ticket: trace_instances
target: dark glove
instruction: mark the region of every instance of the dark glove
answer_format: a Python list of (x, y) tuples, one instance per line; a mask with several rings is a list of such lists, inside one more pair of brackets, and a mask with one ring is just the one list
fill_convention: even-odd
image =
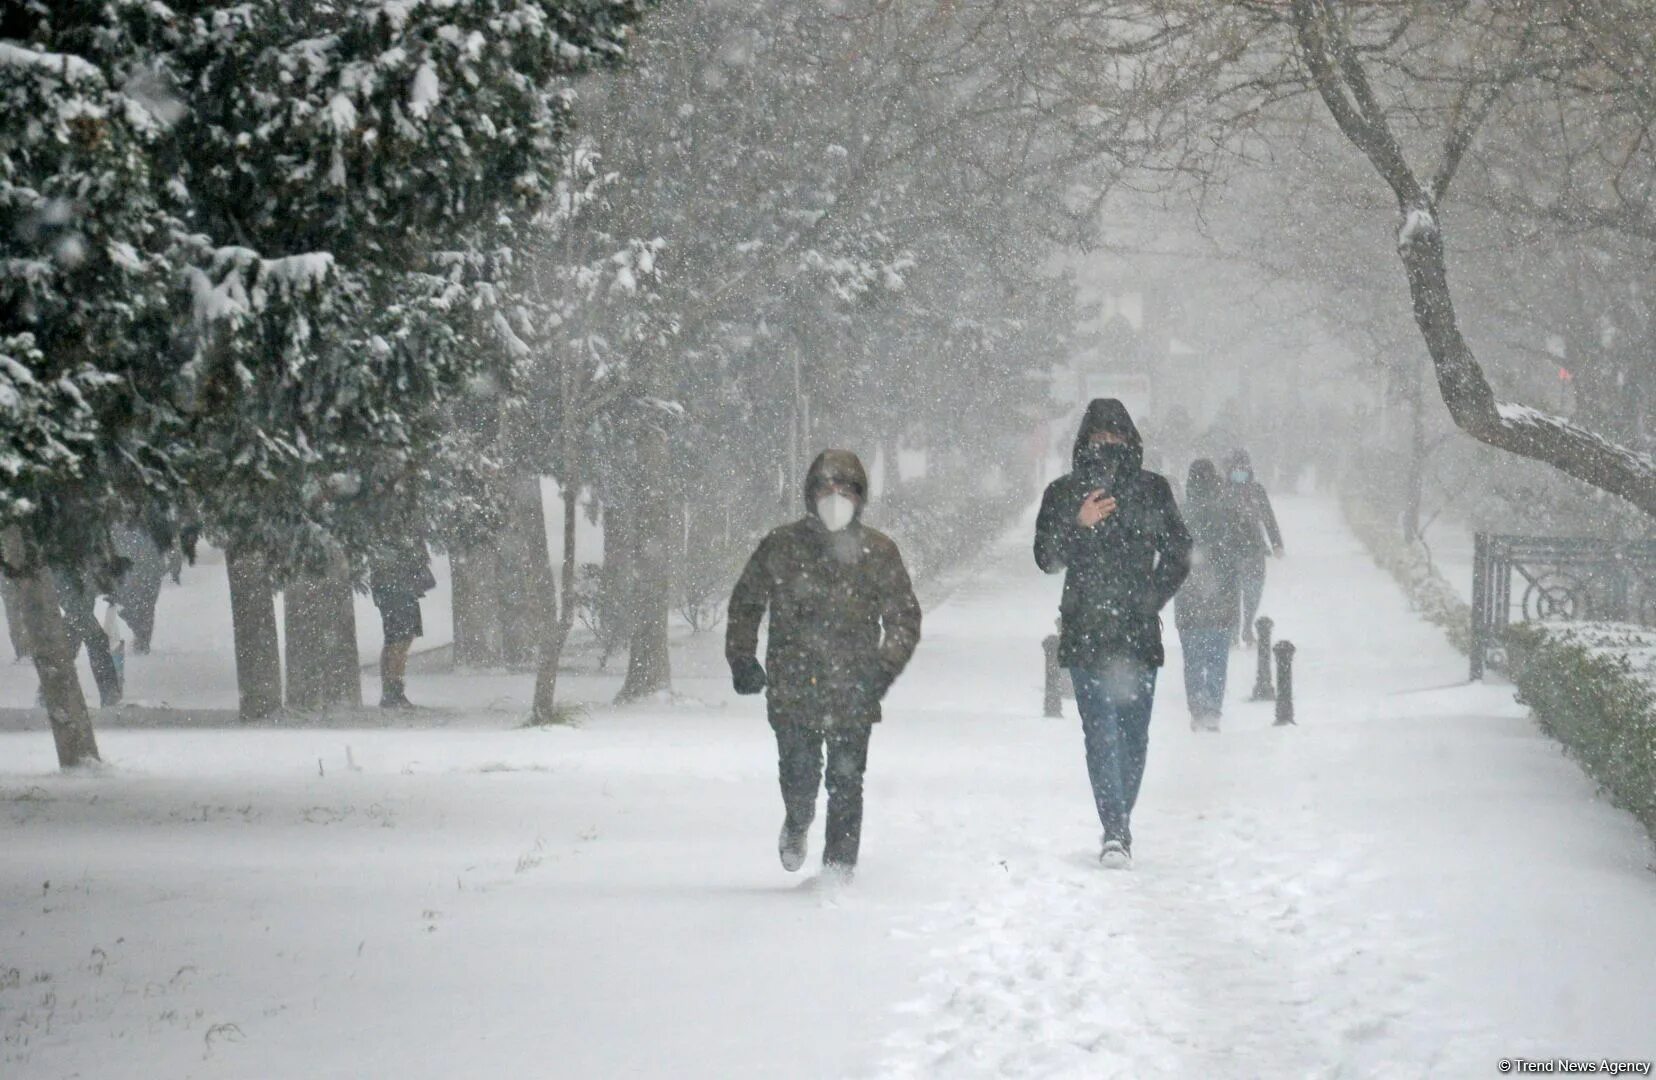
[(750, 695), (759, 693), (765, 689), (767, 682), (766, 674), (761, 664), (754, 657), (743, 657), (731, 661), (732, 680), (735, 691), (742, 695)]
[(883, 699), (895, 680), (895, 673), (891, 672), (884, 663), (876, 663), (869, 668), (862, 681), (865, 690), (876, 701)]

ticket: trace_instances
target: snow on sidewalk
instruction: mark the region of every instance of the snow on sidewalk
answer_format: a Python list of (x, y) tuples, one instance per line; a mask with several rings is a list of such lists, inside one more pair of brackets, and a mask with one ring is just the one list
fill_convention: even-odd
[[(1464, 661), (1413, 615), (1323, 502), (1288, 501), (1281, 509), (1291, 556), (1273, 565), (1266, 606), (1299, 649), (1300, 727), (1272, 729), (1269, 706), (1245, 705), (1252, 665), (1237, 658), (1223, 735), (1188, 731), (1176, 650), (1161, 682), (1131, 873), (1100, 871), (1077, 722), (1040, 720), (1040, 637), (1051, 630), (1059, 582), (1036, 573), (1020, 535), (928, 617), (925, 640), (872, 742), (863, 860), (856, 885), (840, 894), (777, 867), (774, 748), (758, 702), (731, 696), (717, 664), (687, 656), (678, 705), (599, 710), (578, 730), (509, 730), (510, 708), (449, 718), (442, 730), (105, 730), (106, 776), (58, 777), (44, 732), (0, 732), (0, 1074), (9, 1077), (888, 1076), (1491, 1076), (1500, 1056), (1656, 1057), (1656, 888), (1644, 839), (1523, 716), (1504, 686), (1464, 686)], [(489, 698), (527, 700), (527, 680), (489, 676)], [(430, 683), (437, 698), (466, 701), (466, 676)]]
[[(1253, 684), (1251, 657), (1235, 653), (1224, 735), (1188, 731), (1177, 655), (1162, 674), (1145, 788), (1135, 820), (1137, 866), (1130, 874), (1099, 871), (1074, 726), (1009, 758), (1020, 777), (999, 801), (966, 800), (948, 828), (976, 869), (961, 902), (936, 906), (924, 933), (946, 941), (881, 1072), (902, 1076), (1398, 1076), (1491, 1074), (1501, 1056), (1656, 1057), (1656, 889), (1645, 840), (1633, 820), (1595, 800), (1590, 785), (1526, 719), (1506, 686), (1464, 686), (1464, 660), (1430, 627), (1411, 617), (1393, 584), (1370, 565), (1329, 504), (1289, 499), (1280, 508), (1292, 555), (1272, 565), (1265, 610), (1297, 645), (1300, 727), (1273, 729), (1271, 706), (1240, 703)], [(982, 626), (982, 656), (947, 673), (957, 697), (990, 696), (996, 634), (1014, 597), (1030, 591), (1007, 580), (1006, 590), (957, 603), (934, 623)], [(916, 668), (948, 663), (950, 650), (934, 648)]]

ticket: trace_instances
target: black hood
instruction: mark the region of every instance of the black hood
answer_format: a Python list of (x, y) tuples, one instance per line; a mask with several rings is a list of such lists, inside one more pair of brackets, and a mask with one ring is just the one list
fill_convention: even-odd
[(830, 482), (843, 483), (855, 489), (861, 502), (866, 505), (868, 498), (868, 478), (865, 468), (856, 454), (848, 450), (830, 449), (819, 454), (809, 467), (805, 480), (804, 491), (808, 506), (814, 504), (817, 490)]
[(1221, 477), (1214, 463), (1210, 459), (1202, 458), (1192, 462), (1188, 472), (1185, 489), (1186, 498), (1192, 503), (1219, 500), (1223, 490)]
[(1099, 432), (1111, 432), (1121, 437), (1130, 450), (1130, 468), (1135, 471), (1142, 467), (1143, 455), (1142, 437), (1125, 405), (1119, 399), (1101, 398), (1090, 401), (1082, 421), (1072, 451), (1072, 464), (1077, 470), (1084, 467), (1083, 454), (1093, 435)]

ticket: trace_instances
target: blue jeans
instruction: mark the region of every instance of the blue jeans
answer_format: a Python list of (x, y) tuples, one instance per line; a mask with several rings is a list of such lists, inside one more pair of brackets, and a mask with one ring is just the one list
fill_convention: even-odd
[(1224, 629), (1195, 629), (1181, 633), (1187, 701), (1193, 716), (1217, 716), (1221, 713), (1226, 682), (1230, 639), (1230, 632)]
[(1131, 848), (1130, 816), (1139, 792), (1147, 756), (1148, 732), (1158, 670), (1139, 660), (1114, 657), (1103, 671), (1090, 671), (1072, 667), (1070, 672), (1082, 721), (1089, 777), (1105, 841), (1117, 840)]

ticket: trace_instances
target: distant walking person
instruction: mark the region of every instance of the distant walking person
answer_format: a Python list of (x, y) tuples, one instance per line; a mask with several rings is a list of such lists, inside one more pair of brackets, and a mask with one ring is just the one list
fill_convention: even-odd
[(381, 617), (384, 641), (380, 666), (382, 685), (381, 708), (413, 708), (405, 692), (406, 665), (413, 641), (424, 634), (420, 599), (436, 585), (424, 543), (417, 540), (411, 543), (383, 549), (370, 559), (370, 593)]
[(10, 639), (16, 660), (20, 662), (32, 656), (22, 618), (22, 600), (20, 591), (10, 577), (0, 574), (0, 611), (4, 612)]
[(1070, 670), (1082, 721), (1089, 777), (1103, 833), (1099, 860), (1108, 867), (1129, 866), (1132, 843), (1130, 819), (1142, 781), (1157, 674), (1165, 659), (1159, 615), (1189, 572), (1192, 541), (1165, 477), (1142, 469), (1142, 439), (1125, 406), (1116, 399), (1095, 399), (1089, 404), (1073, 447), (1073, 470), (1047, 486), (1037, 520), (1034, 553), (1037, 564), (1047, 574), (1067, 569), (1062, 598), (1059, 663)]
[(122, 619), (132, 631), (134, 652), (147, 655), (151, 648), (156, 612), (163, 581), (167, 571), (167, 557), (144, 529), (130, 525), (117, 525), (111, 531), (117, 553), (127, 560), (127, 564), (117, 583), (114, 598)]
[[(768, 717), (776, 738), (785, 818), (779, 839), (779, 857), (790, 873), (803, 866), (826, 756), (827, 818), (823, 868), (830, 880), (849, 881), (858, 858), (863, 810), (863, 782), (872, 725), (880, 719), (882, 697), (907, 664), (920, 639), (922, 614), (895, 542), (860, 521), (868, 491), (867, 474), (855, 453), (830, 449), (813, 461), (805, 482), (806, 516), (767, 534), (749, 560), (734, 589), (728, 611), (726, 654), (738, 694), (755, 694), (768, 689)], [(770, 619), (765, 664), (756, 659), (758, 629), (768, 610)]]
[(1217, 469), (1211, 460), (1203, 458), (1192, 462), (1186, 480), (1184, 515), (1194, 542), (1190, 572), (1175, 599), (1175, 620), (1182, 646), (1186, 694), (1193, 730), (1219, 731), (1226, 682), (1229, 651), (1238, 621), (1241, 555), (1247, 545), (1247, 527), (1226, 494)]
[(123, 695), (123, 672), (114, 655), (109, 637), (96, 616), (96, 595), (83, 573), (53, 569), (52, 576), (56, 595), (62, 610), (65, 628), (72, 646), (77, 651), (84, 646), (99, 694), (101, 707), (108, 708), (119, 705)]
[(1239, 638), (1233, 638), (1233, 643), (1254, 644), (1254, 624), (1260, 607), (1266, 574), (1266, 558), (1269, 553), (1281, 558), (1284, 550), (1282, 538), (1268, 494), (1255, 477), (1250, 458), (1246, 450), (1236, 449), (1228, 455), (1225, 462), (1230, 500), (1243, 525), (1244, 533), (1240, 555), (1241, 604), (1242, 616)]

